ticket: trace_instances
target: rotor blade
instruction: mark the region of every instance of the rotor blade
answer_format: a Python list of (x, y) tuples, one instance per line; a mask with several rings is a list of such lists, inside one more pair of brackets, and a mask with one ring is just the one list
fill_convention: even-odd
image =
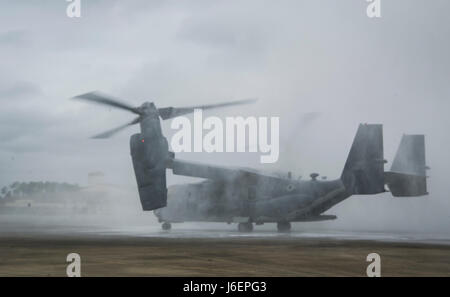
[(121, 102), (115, 98), (108, 95), (102, 94), (96, 91), (95, 92), (91, 92), (73, 97), (73, 99), (79, 99), (86, 100), (88, 101), (115, 107), (118, 108), (130, 111), (137, 114), (140, 114), (139, 110), (136, 108), (126, 103)]
[(102, 139), (107, 138), (120, 131), (128, 127), (129, 126), (139, 123), (140, 119), (140, 117), (137, 117), (132, 121), (128, 123), (102, 133), (94, 136), (90, 138), (98, 139)]
[(241, 100), (223, 103), (207, 105), (202, 105), (189, 107), (179, 108), (172, 107), (160, 108), (158, 110), (159, 114), (163, 120), (169, 119), (172, 118), (186, 114), (194, 112), (195, 109), (200, 109), (205, 110), (224, 107), (238, 105), (253, 103), (254, 102), (258, 100), (256, 99), (244, 99), (246, 100)]

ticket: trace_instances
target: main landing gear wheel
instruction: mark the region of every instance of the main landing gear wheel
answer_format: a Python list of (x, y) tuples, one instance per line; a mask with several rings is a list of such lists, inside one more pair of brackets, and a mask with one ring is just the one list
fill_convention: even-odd
[(162, 229), (165, 230), (170, 230), (171, 228), (171, 223), (167, 222), (164, 222), (162, 225)]
[(248, 222), (249, 223), (240, 223), (238, 224), (238, 228), (239, 232), (252, 232), (253, 230), (253, 224)]
[(289, 222), (278, 222), (277, 225), (278, 232), (289, 232), (291, 229), (291, 223)]

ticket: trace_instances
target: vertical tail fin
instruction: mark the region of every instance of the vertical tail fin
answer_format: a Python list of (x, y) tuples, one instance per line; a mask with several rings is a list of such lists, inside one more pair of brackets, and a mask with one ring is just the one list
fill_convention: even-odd
[(402, 139), (396, 154), (395, 158), (391, 167), (391, 171), (394, 172), (403, 173), (421, 176), (426, 176), (425, 153), (425, 139), (424, 135), (403, 135)]
[(360, 124), (347, 159), (343, 172), (342, 171), (341, 179), (349, 194), (375, 194), (385, 192), (384, 185), (384, 167), (383, 138), (382, 125), (378, 124)]
[(386, 172), (385, 177), (386, 182), (393, 196), (398, 197), (410, 197), (427, 195), (426, 172), (427, 167), (425, 161), (425, 139), (424, 135), (403, 135), (401, 142), (392, 165), (390, 172)]

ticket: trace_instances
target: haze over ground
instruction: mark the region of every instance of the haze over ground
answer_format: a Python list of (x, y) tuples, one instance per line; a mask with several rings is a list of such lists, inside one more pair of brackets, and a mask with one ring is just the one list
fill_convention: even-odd
[[(257, 167), (270, 170), (289, 170), (306, 177), (313, 171), (333, 178), (340, 175), (358, 124), (363, 122), (384, 124), (385, 158), (392, 161), (402, 134), (426, 134), (427, 162), (430, 167), (429, 196), (425, 198), (395, 199), (386, 194), (369, 197), (353, 197), (328, 212), (338, 215), (339, 219), (324, 226), (383, 230), (400, 229), (450, 234), (450, 204), (448, 178), (450, 167), (449, 101), (450, 53), (450, 2), (443, 0), (427, 1), (412, 0), (382, 1), (382, 19), (369, 19), (366, 15), (367, 2), (362, 0), (336, 1), (223, 1), (82, 1), (82, 18), (70, 19), (66, 15), (67, 2), (60, 0), (43, 1), (0, 1), (0, 104), (0, 186), (16, 181), (47, 180), (85, 184), (88, 171), (102, 170), (111, 182), (127, 186), (135, 185), (128, 147), (129, 135), (138, 131), (136, 126), (106, 141), (91, 140), (89, 136), (131, 120), (131, 115), (121, 111), (76, 102), (67, 98), (92, 90), (101, 90), (138, 105), (146, 100), (154, 101), (159, 107), (214, 103), (258, 96), (259, 102), (253, 106), (210, 112), (211, 115), (280, 116), (281, 150), (279, 163), (261, 167), (258, 154), (179, 154), (180, 158), (230, 165)], [(302, 121), (302, 112), (321, 112), (320, 116), (309, 122)], [(169, 184), (192, 180), (169, 175)], [(170, 122), (166, 122), (163, 129), (170, 140)]]

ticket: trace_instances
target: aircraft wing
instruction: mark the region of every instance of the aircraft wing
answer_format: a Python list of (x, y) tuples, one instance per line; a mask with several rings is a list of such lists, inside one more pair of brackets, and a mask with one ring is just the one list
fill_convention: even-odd
[(281, 177), (273, 176), (251, 171), (252, 170), (241, 168), (236, 168), (213, 165), (184, 161), (175, 159), (171, 159), (166, 168), (171, 168), (174, 174), (179, 175), (202, 178), (227, 182), (235, 182), (244, 183), (249, 185), (253, 185), (264, 182), (281, 182), (286, 183), (286, 179)]

